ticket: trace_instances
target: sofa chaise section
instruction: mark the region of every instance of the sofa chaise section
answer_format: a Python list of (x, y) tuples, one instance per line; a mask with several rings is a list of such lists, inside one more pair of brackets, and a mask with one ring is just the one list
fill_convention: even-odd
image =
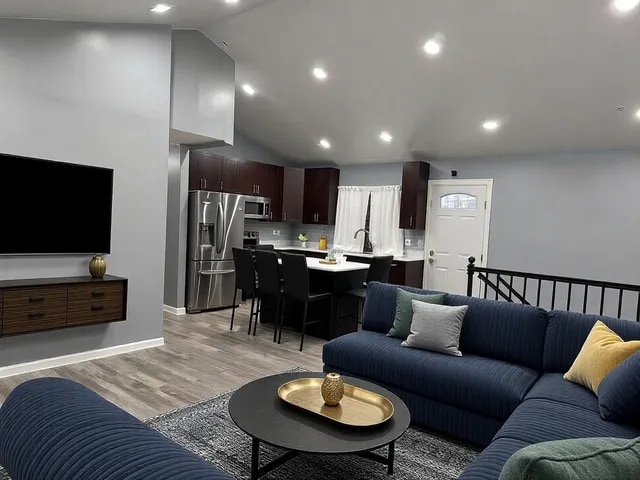
[(58, 480), (166, 480), (179, 478), (186, 480), (226, 480), (232, 478), (200, 458), (85, 387), (70, 380), (55, 378), (45, 378), (26, 382), (15, 388), (0, 409), (0, 463), (15, 480), (30, 480), (54, 478)]

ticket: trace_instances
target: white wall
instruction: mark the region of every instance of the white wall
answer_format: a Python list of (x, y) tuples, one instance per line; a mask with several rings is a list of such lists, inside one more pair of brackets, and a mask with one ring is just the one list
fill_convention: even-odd
[[(128, 321), (109, 325), (85, 327), (5, 338), (0, 338), (0, 366), (161, 337), (163, 332), (162, 311), (167, 191), (167, 169), (170, 98), (171, 28), (166, 26), (73, 23), (69, 22), (0, 19), (0, 152), (111, 168), (115, 169), (112, 236), (112, 253), (107, 259), (109, 273), (129, 278)], [(0, 257), (0, 279), (87, 275), (88, 256), (53, 257)]]

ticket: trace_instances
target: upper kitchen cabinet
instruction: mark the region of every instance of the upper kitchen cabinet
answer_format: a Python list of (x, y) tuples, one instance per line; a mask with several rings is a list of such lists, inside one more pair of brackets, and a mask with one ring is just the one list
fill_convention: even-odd
[(288, 222), (299, 223), (303, 223), (303, 210), (305, 179), (305, 169), (297, 168), (285, 167), (283, 173), (283, 191), (282, 198), (281, 221)]
[(430, 167), (429, 163), (416, 161), (403, 163), (403, 173), (400, 218), (400, 228), (405, 229), (424, 230), (426, 222), (427, 196), (427, 190), (429, 177)]
[(279, 222), (283, 221), (283, 194), (284, 168), (280, 166), (266, 164), (266, 182), (261, 184), (260, 195), (271, 199), (271, 220), (275, 222)]
[(189, 145), (207, 144), (232, 145), (234, 133), (235, 77), (235, 61), (198, 30), (174, 30), (172, 34), (172, 52), (171, 131), (170, 140), (174, 143)]
[(248, 161), (243, 161), (241, 166), (240, 185), (240, 193), (252, 196), (268, 196), (263, 194), (266, 186), (267, 164)]
[(190, 154), (189, 167), (189, 190), (222, 191), (223, 186), (223, 177), (224, 157), (191, 150)]
[(305, 170), (304, 191), (303, 218), (303, 223), (310, 224), (332, 225), (335, 224), (339, 180), (340, 170), (333, 168), (314, 168)]

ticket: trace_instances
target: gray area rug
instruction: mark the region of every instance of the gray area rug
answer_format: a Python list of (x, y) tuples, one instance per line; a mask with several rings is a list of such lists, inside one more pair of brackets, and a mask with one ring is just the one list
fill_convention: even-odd
[[(295, 479), (316, 480), (388, 480), (392, 479), (413, 480), (455, 480), (465, 467), (474, 460), (478, 451), (467, 445), (430, 433), (418, 428), (411, 427), (396, 443), (395, 474), (389, 477), (384, 466), (354, 455), (334, 456), (302, 455), (281, 466), (262, 478), (266, 480), (291, 480)], [(236, 427), (228, 413), (228, 403), (233, 391), (150, 419), (146, 423), (191, 451), (196, 453), (239, 480), (249, 480), (251, 444), (249, 437)], [(261, 450), (261, 462), (271, 461), (282, 454), (282, 450), (262, 445)], [(4, 470), (0, 466), (0, 480), (11, 480)], [(386, 448), (379, 452), (385, 454)]]
[[(426, 480), (452, 480), (457, 478), (465, 467), (474, 460), (478, 452), (467, 445), (438, 436), (412, 426), (396, 443), (395, 474), (389, 477), (384, 466), (354, 455), (337, 456), (301, 455), (265, 476), (264, 480), (291, 480), (295, 479), (316, 480), (375, 480), (379, 479)], [(195, 452), (239, 480), (249, 480), (251, 445), (249, 437), (236, 427), (228, 413), (228, 403), (232, 393), (227, 393), (215, 398), (162, 415), (146, 422), (162, 433)], [(284, 451), (263, 445), (261, 449), (261, 460), (263, 464), (280, 456)], [(385, 448), (379, 453), (387, 453)]]

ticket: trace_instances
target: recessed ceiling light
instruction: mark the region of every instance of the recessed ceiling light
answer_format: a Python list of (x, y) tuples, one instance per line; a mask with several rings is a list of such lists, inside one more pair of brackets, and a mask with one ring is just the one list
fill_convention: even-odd
[(330, 143), (326, 138), (322, 138), (319, 142), (319, 144), (322, 148), (326, 149), (330, 149), (331, 148), (331, 144)]
[(436, 56), (440, 54), (442, 49), (442, 42), (435, 38), (430, 39), (424, 44), (423, 49), (428, 55), (432, 56)]
[(247, 95), (252, 96), (256, 93), (255, 89), (249, 84), (246, 84), (242, 85), (242, 88)]
[(640, 108), (636, 113), (635, 117), (636, 116), (639, 120), (640, 118)]
[(483, 129), (491, 132), (495, 131), (499, 129), (501, 125), (499, 121), (497, 120), (486, 120), (482, 125)]
[(238, 3), (238, 0), (225, 0), (225, 3), (230, 4), (234, 4)]
[(631, 11), (636, 8), (640, 5), (640, 0), (613, 0), (612, 3), (613, 8), (622, 13), (626, 13)]
[(158, 4), (156, 5), (150, 9), (151, 12), (160, 14), (165, 13), (173, 8), (173, 6), (165, 4)]
[(328, 78), (328, 76), (327, 71), (320, 67), (315, 67), (312, 71), (313, 74), (316, 79), (320, 80), (324, 80)]
[(391, 134), (389, 132), (385, 131), (383, 131), (382, 133), (381, 131), (379, 138), (383, 141), (387, 143), (389, 143), (391, 142), (393, 138)]

